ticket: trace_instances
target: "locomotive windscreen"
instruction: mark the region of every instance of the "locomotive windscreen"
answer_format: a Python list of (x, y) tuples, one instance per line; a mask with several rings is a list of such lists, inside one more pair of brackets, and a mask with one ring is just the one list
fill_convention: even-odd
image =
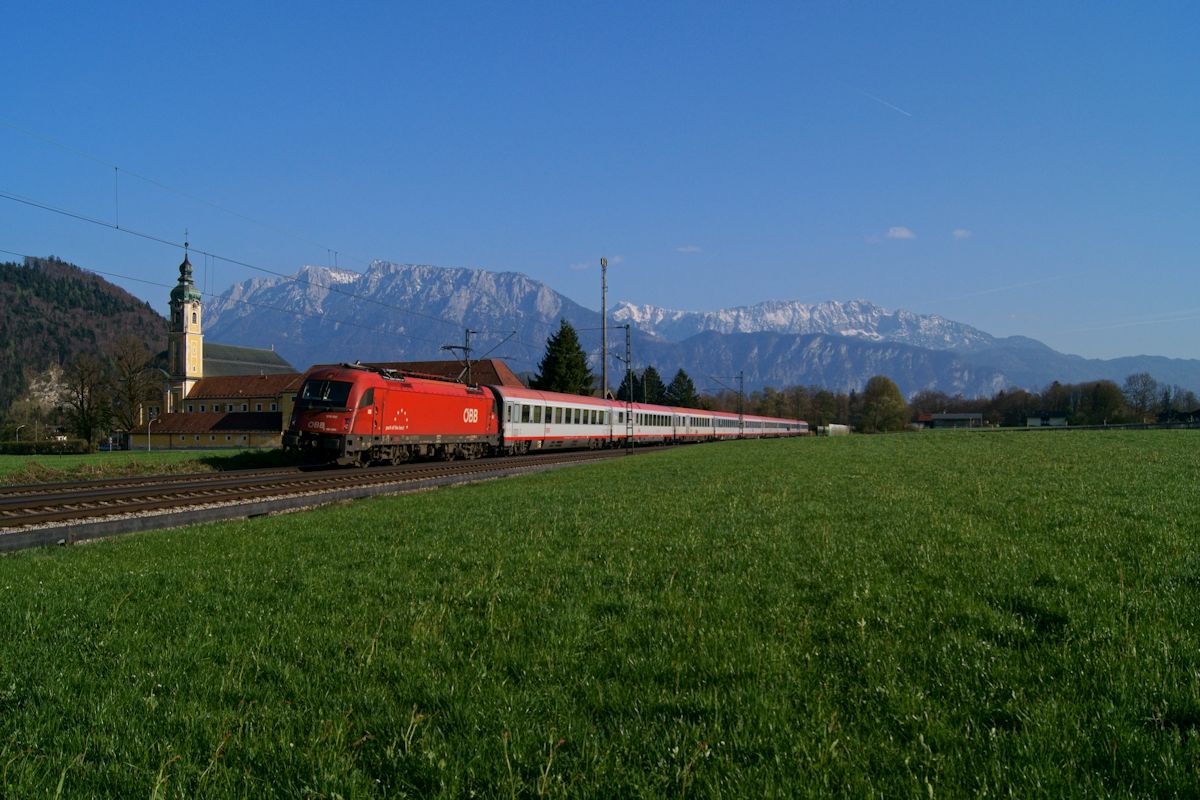
[(346, 409), (350, 392), (352, 387), (352, 383), (343, 381), (319, 380), (308, 380), (302, 385), (295, 404), (296, 409)]

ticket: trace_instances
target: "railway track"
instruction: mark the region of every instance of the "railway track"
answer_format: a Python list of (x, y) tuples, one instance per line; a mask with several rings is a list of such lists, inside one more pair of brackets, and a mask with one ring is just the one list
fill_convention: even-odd
[(422, 462), (366, 469), (303, 470), (296, 468), (156, 476), (0, 487), (0, 551), (58, 543), (62, 544), (144, 530), (280, 512), (331, 502), (540, 470), (621, 456), (625, 450), (564, 452), (455, 462)]

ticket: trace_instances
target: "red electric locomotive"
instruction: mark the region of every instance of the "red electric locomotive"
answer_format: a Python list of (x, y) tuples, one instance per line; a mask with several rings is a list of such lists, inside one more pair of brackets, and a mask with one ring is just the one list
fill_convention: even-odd
[(486, 388), (400, 374), (387, 369), (350, 364), (312, 368), (304, 377), (284, 441), (284, 449), (323, 461), (335, 461), (342, 465), (399, 462), (419, 457), (451, 458), (474, 458), (487, 454), (499, 442), (499, 428), (493, 394)]

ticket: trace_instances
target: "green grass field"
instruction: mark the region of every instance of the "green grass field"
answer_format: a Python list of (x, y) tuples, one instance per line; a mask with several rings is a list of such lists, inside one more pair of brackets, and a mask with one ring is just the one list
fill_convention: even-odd
[(0, 455), (0, 483), (13, 484), (176, 472), (195, 472), (277, 466), (288, 462), (280, 450), (167, 450), (149, 451), (135, 449), (131, 451), (118, 451), (63, 455)]
[(0, 797), (684, 797), (1195, 796), (1200, 786), (1200, 552), (1197, 527), (1200, 438), (1193, 432), (1058, 432), (855, 437), (699, 446), (528, 477), (326, 508), (315, 512), (166, 532), (0, 558)]

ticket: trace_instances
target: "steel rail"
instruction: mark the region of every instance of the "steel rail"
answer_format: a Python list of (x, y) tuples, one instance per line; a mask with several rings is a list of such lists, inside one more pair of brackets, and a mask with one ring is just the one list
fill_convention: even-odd
[(494, 458), (475, 461), (423, 462), (363, 470), (335, 469), (313, 472), (268, 470), (245, 474), (226, 473), (156, 477), (144, 484), (131, 482), (93, 481), (56, 485), (49, 491), (36, 492), (34, 486), (21, 487), (30, 493), (0, 497), (0, 538), (5, 531), (55, 523), (79, 523), (117, 515), (141, 515), (218, 504), (234, 504), (301, 495), (317, 495), (348, 489), (395, 486), (399, 490), (406, 484), (455, 477), (467, 478), (483, 474), (497, 474), (621, 456), (625, 451), (578, 451), (521, 457)]

